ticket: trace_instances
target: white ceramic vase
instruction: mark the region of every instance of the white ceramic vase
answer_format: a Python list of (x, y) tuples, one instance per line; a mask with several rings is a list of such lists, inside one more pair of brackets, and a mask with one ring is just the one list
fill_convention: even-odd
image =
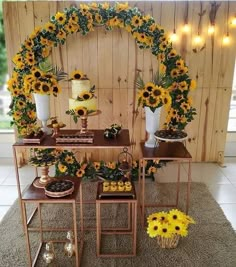
[(153, 147), (157, 146), (156, 138), (155, 137), (155, 133), (159, 128), (160, 122), (160, 118), (161, 108), (157, 108), (153, 113), (152, 111), (149, 107), (145, 107), (146, 121), (146, 131), (148, 132), (149, 136), (148, 140), (145, 143), (145, 147), (153, 148)]
[(50, 95), (45, 94), (41, 94), (33, 93), (34, 97), (36, 106), (36, 111), (37, 117), (42, 123), (42, 129), (46, 134), (50, 134), (52, 130), (47, 127), (47, 122), (50, 117)]

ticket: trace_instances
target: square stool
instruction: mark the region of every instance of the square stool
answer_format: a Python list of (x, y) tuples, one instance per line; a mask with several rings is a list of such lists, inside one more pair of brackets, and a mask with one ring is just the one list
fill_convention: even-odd
[[(51, 241), (57, 243), (66, 242), (62, 240), (46, 240), (42, 237), (44, 232), (66, 232), (69, 230), (73, 230), (74, 234), (75, 256), (75, 262), (76, 266), (80, 266), (80, 260), (82, 255), (84, 234), (83, 225), (83, 212), (82, 191), (81, 180), (77, 178), (65, 176), (64, 179), (72, 181), (74, 184), (74, 190), (72, 194), (64, 197), (53, 198), (46, 196), (43, 188), (38, 188), (34, 187), (32, 183), (23, 194), (21, 202), (23, 213), (23, 223), (26, 239), (27, 249), (29, 261), (29, 266), (34, 266), (36, 263), (40, 252), (44, 243)], [(44, 228), (41, 216), (41, 204), (71, 204), (72, 212), (72, 225), (70, 229), (66, 228), (58, 228), (56, 227)], [(29, 234), (30, 231), (40, 232), (40, 243), (35, 256), (32, 260), (31, 245)], [(79, 192), (80, 204), (80, 228), (78, 229), (77, 225), (76, 202), (76, 197)], [(37, 210), (39, 218), (39, 227), (34, 228), (28, 227), (35, 214)], [(37, 206), (33, 213), (29, 216), (27, 216), (26, 207), (26, 203), (33, 203), (37, 205)], [(80, 232), (81, 237), (78, 241), (78, 232)], [(59, 180), (62, 178), (56, 178)], [(57, 219), (60, 220), (60, 218)]]
[[(128, 193), (128, 192), (121, 192), (106, 192), (106, 194), (103, 194), (103, 183), (98, 183), (98, 187), (96, 201), (96, 222), (97, 244), (97, 257), (108, 257), (112, 258), (119, 257), (129, 257), (136, 256), (137, 229), (137, 199), (134, 185), (132, 183), (132, 192)], [(120, 228), (114, 227), (108, 228), (102, 227), (101, 210), (103, 204), (127, 204), (128, 208), (127, 217), (128, 227), (124, 227)], [(131, 235), (132, 239), (132, 253), (101, 253), (101, 247), (102, 235)]]

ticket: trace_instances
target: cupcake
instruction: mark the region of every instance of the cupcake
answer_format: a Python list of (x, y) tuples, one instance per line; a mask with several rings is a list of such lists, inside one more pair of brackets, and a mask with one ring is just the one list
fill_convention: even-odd
[(124, 182), (123, 181), (119, 181), (118, 184), (118, 186), (124, 186)]
[(118, 191), (124, 191), (125, 190), (125, 186), (123, 185), (118, 185)]
[(110, 187), (111, 191), (117, 191), (117, 185), (111, 185)]
[(109, 186), (109, 182), (105, 181), (103, 182), (103, 186)]
[(116, 182), (112, 181), (111, 184), (111, 186), (116, 186), (118, 184)]
[(131, 182), (130, 181), (126, 181), (125, 184), (125, 186), (131, 186)]
[(126, 185), (125, 186), (125, 191), (131, 191), (132, 190), (132, 186), (131, 183)]
[(109, 185), (107, 186), (103, 186), (103, 192), (106, 192), (110, 190), (110, 186)]

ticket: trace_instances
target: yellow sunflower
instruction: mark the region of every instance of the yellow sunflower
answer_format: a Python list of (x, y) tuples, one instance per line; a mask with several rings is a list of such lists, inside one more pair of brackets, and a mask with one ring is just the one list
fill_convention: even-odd
[(169, 58), (175, 57), (177, 54), (176, 50), (175, 49), (171, 49), (171, 50), (168, 55)]
[(82, 15), (86, 15), (89, 10), (89, 6), (85, 4), (80, 4), (80, 11)]
[(18, 54), (14, 56), (12, 60), (15, 65), (16, 63), (16, 65), (23, 62), (23, 57), (20, 55)]
[(41, 89), (42, 93), (44, 93), (49, 94), (50, 92), (50, 87), (51, 87), (49, 83), (45, 82), (41, 82)]
[(95, 15), (95, 19), (97, 23), (101, 23), (102, 21), (102, 16), (100, 14), (96, 13)]
[(187, 226), (181, 222), (179, 221), (172, 221), (174, 222), (170, 222), (171, 226), (171, 233), (172, 231), (174, 235), (175, 234), (179, 235), (183, 237), (186, 237), (188, 234)]
[(42, 92), (41, 89), (41, 82), (40, 81), (36, 81), (32, 83), (32, 88), (35, 93), (41, 93)]
[(160, 223), (159, 222), (154, 220), (155, 221), (150, 222), (148, 225), (147, 231), (148, 235), (152, 238), (156, 237), (158, 235), (158, 231), (160, 227)]
[(98, 8), (98, 4), (93, 2), (94, 3), (89, 4), (90, 8), (94, 10), (97, 10)]
[(87, 109), (84, 107), (75, 107), (77, 108), (73, 111), (75, 111), (75, 115), (79, 116), (83, 116), (87, 115)]
[(157, 235), (159, 235), (166, 238), (170, 238), (172, 236), (173, 232), (169, 224), (167, 223), (163, 223), (158, 225), (159, 226), (157, 231)]
[(183, 66), (179, 68), (179, 75), (183, 75), (188, 72), (188, 68)]
[(151, 97), (153, 96), (149, 97), (150, 98), (146, 99), (146, 104), (145, 102), (146, 106), (147, 106), (155, 108), (156, 107), (160, 104), (161, 100), (161, 98), (157, 97)]
[(61, 87), (58, 85), (53, 85), (51, 88), (51, 90), (54, 96), (58, 96), (56, 95), (59, 94), (61, 91)]
[(65, 23), (66, 19), (66, 14), (61, 12), (57, 12), (55, 16), (55, 18), (59, 25), (60, 23), (61, 25)]
[(21, 91), (17, 88), (13, 89), (15, 90), (12, 90), (11, 94), (12, 92), (12, 96), (18, 96), (19, 95)]
[(41, 54), (43, 58), (47, 58), (49, 55), (51, 50), (47, 47), (43, 47), (45, 48), (42, 48), (42, 50)]
[(164, 89), (160, 86), (155, 86), (152, 92), (152, 96), (155, 97), (161, 97), (164, 93)]
[(115, 10), (118, 12), (120, 12), (128, 9), (129, 7), (128, 2), (124, 3), (117, 3), (115, 7)]
[(149, 171), (147, 171), (149, 175), (157, 172), (157, 168), (153, 166), (152, 166), (147, 170)]
[(86, 92), (82, 94), (81, 97), (83, 100), (88, 100), (92, 98), (93, 96), (91, 93), (87, 92)]
[(142, 33), (138, 34), (137, 38), (139, 42), (146, 43), (147, 43), (148, 38), (145, 33)]
[(67, 166), (66, 166), (61, 163), (59, 163), (58, 166), (59, 171), (63, 173), (65, 173), (67, 170)]
[(33, 77), (37, 79), (41, 77), (42, 75), (42, 74), (41, 70), (37, 69), (33, 70), (32, 73)]
[(169, 211), (168, 216), (168, 220), (171, 221), (175, 221), (179, 220), (182, 221), (184, 219), (185, 215), (184, 213), (176, 209), (171, 209), (173, 210)]
[(35, 119), (36, 117), (36, 112), (32, 110), (29, 110), (27, 113), (28, 117), (32, 119)]
[(152, 213), (154, 214), (150, 214), (147, 218), (147, 222), (149, 223), (153, 221), (158, 221), (158, 217), (157, 213)]
[(182, 59), (180, 59), (176, 61), (176, 65), (178, 68), (182, 68), (184, 65), (184, 60)]
[(170, 72), (172, 78), (176, 78), (179, 74), (179, 70), (175, 68), (171, 70), (171, 74)]
[(167, 109), (171, 106), (172, 100), (171, 96), (168, 94), (162, 97), (162, 101), (166, 107)]
[(166, 41), (162, 41), (159, 46), (159, 48), (161, 51), (165, 51), (167, 47), (168, 43)]
[(139, 17), (137, 15), (133, 17), (131, 21), (131, 25), (135, 27), (139, 27), (142, 26), (143, 22), (143, 20)]
[(156, 213), (157, 219), (159, 221), (162, 223), (166, 222), (167, 221), (167, 217), (168, 217), (166, 212), (162, 212), (164, 211)]
[(74, 12), (73, 12), (70, 17), (69, 22), (70, 23), (72, 23), (77, 24), (79, 20), (78, 15)]
[(72, 156), (68, 155), (66, 155), (65, 161), (69, 164), (75, 163), (74, 162), (74, 160)]
[(184, 102), (182, 103), (181, 103), (180, 107), (182, 108), (185, 113), (190, 109), (190, 105), (188, 103)]
[(108, 25), (112, 27), (117, 26), (118, 26), (122, 23), (121, 22), (117, 17), (116, 15), (115, 17), (114, 17), (108, 21)]
[(110, 6), (108, 2), (106, 2), (102, 4), (102, 9), (106, 9), (105, 10), (109, 9)]
[(155, 84), (151, 82), (149, 82), (145, 84), (145, 90), (149, 92), (152, 92), (155, 87)]
[(53, 23), (49, 22), (47, 23), (46, 23), (44, 27), (45, 27), (46, 31), (53, 33), (56, 29), (56, 27)]
[(23, 109), (26, 105), (26, 103), (21, 100), (17, 101), (17, 104), (16, 105), (18, 109)]
[(73, 71), (70, 75), (70, 78), (73, 80), (81, 80), (83, 78), (84, 74), (79, 70), (77, 70)]
[(98, 171), (99, 170), (101, 165), (100, 162), (94, 162), (93, 164), (96, 171)]
[(76, 176), (80, 178), (83, 177), (83, 176), (85, 173), (84, 169), (79, 169), (78, 171), (77, 169)]
[(191, 89), (189, 90), (193, 90), (196, 89), (196, 81), (195, 80), (191, 80), (189, 88)]
[(56, 35), (58, 39), (62, 40), (66, 38), (66, 32), (64, 30), (60, 30), (57, 34), (58, 35)]
[(186, 81), (183, 81), (179, 83), (179, 86), (178, 86), (181, 91), (187, 90), (188, 89), (188, 85)]
[(30, 50), (31, 49), (34, 47), (34, 41), (33, 40), (29, 38), (30, 39), (25, 40), (24, 44), (26, 48), (26, 49)]

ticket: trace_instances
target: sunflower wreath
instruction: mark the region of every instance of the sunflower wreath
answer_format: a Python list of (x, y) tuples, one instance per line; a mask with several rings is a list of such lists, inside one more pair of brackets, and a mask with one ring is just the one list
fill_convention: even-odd
[(188, 94), (190, 90), (196, 87), (195, 81), (190, 78), (188, 73), (188, 69), (183, 60), (172, 47), (162, 27), (155, 23), (155, 20), (149, 15), (143, 15), (141, 11), (135, 7), (131, 7), (126, 3), (116, 3), (112, 6), (108, 3), (93, 3), (89, 4), (80, 4), (78, 8), (74, 6), (67, 8), (62, 12), (58, 12), (52, 16), (49, 22), (42, 26), (36, 28), (22, 44), (19, 52), (14, 56), (13, 61), (15, 65), (12, 76), (8, 82), (8, 89), (11, 93), (12, 98), (12, 102), (9, 113), (13, 119), (10, 125), (15, 125), (19, 135), (24, 135), (32, 127), (36, 124), (35, 104), (32, 101), (31, 93), (25, 87), (25, 79), (27, 75), (33, 75), (43, 61), (49, 56), (52, 49), (60, 44), (64, 44), (68, 35), (78, 32), (85, 35), (94, 30), (94, 27), (100, 26), (104, 26), (106, 30), (111, 30), (116, 27), (121, 28), (127, 31), (132, 35), (140, 49), (149, 49), (154, 56), (156, 56), (164, 73), (166, 87), (169, 91), (171, 98), (171, 102), (165, 124), (167, 128), (183, 129), (193, 118), (196, 112), (192, 106), (192, 102)]

